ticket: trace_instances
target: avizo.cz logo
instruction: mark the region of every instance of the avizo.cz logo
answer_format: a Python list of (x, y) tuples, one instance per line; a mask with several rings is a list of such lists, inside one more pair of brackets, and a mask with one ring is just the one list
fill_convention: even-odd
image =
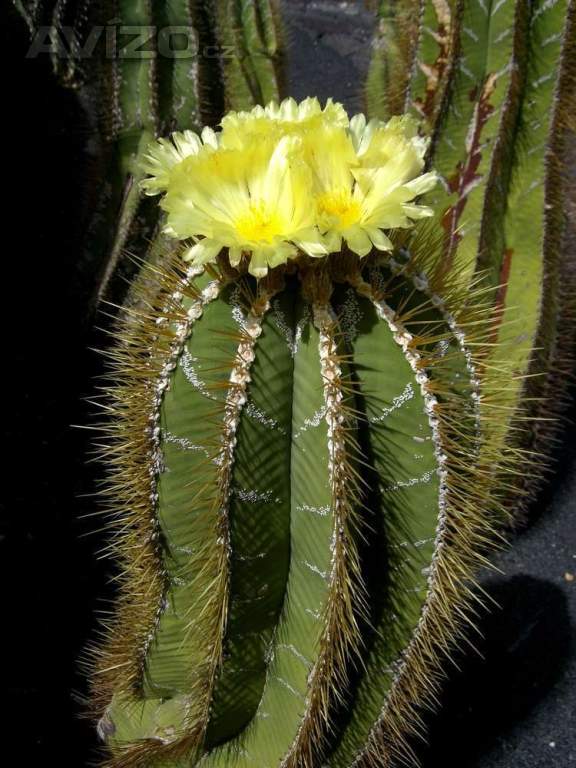
[(232, 57), (234, 53), (232, 46), (212, 45), (200, 45), (195, 30), (189, 26), (163, 26), (122, 25), (115, 22), (110, 22), (105, 25), (94, 25), (79, 36), (73, 27), (40, 26), (35, 31), (26, 58), (34, 58), (45, 53), (61, 59), (71, 58), (79, 60), (102, 56), (108, 59), (151, 59), (158, 56), (172, 59), (214, 58)]

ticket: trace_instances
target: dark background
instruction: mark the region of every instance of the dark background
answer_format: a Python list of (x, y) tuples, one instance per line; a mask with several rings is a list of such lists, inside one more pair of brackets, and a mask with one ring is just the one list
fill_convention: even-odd
[[(1, 720), (3, 757), (15, 750), (19, 765), (87, 766), (95, 744), (92, 725), (80, 718), (75, 692), (82, 692), (85, 684), (76, 662), (95, 625), (95, 611), (108, 608), (107, 565), (97, 554), (104, 541), (96, 519), (88, 517), (97, 507), (92, 497), (101, 470), (89, 461), (90, 432), (71, 426), (89, 424), (93, 408), (86, 400), (93, 394), (103, 361), (89, 348), (107, 343), (95, 325), (106, 325), (106, 318), (89, 319), (87, 309), (93, 278), (79, 257), (89, 204), (85, 191), (94, 179), (91, 128), (73, 94), (57, 86), (47, 56), (27, 60), (28, 31), (6, 0), (0, 12), (3, 97), (0, 177), (4, 199), (2, 265), (3, 325), (3, 492), (0, 497), (1, 672), (2, 698), (7, 710)], [(568, 580), (576, 571), (576, 452), (573, 426), (565, 426), (555, 471), (531, 512), (527, 526), (513, 539), (511, 549), (497, 560), (502, 573), (482, 576), (486, 588), (499, 606), (479, 619), (478, 651), (459, 654), (444, 689), (440, 715), (429, 714), (430, 742), (420, 750), (425, 768), (568, 768), (576, 764), (576, 662), (575, 653), (576, 581)], [(366, 66), (373, 19), (350, 3), (290, 1), (285, 3), (291, 61), (289, 74), (291, 94), (299, 98), (311, 93), (343, 100), (351, 111), (361, 106), (358, 90)]]

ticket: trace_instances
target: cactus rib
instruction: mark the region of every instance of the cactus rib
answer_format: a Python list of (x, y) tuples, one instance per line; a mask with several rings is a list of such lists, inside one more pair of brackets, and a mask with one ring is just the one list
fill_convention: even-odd
[[(568, 256), (574, 231), (566, 201), (574, 190), (566, 175), (566, 158), (576, 130), (574, 119), (576, 112), (575, 86), (576, 76), (576, 3), (572, 0), (566, 6), (559, 4), (556, 29), (561, 26), (564, 15), (566, 20), (559, 59), (559, 69), (553, 96), (553, 106), (548, 135), (548, 145), (544, 159), (544, 189), (542, 249), (543, 253), (543, 283), (539, 309), (540, 318), (522, 397), (528, 402), (528, 413), (532, 420), (527, 438), (522, 444), (524, 448), (543, 458), (554, 439), (569, 398), (569, 388), (574, 376), (574, 361), (576, 357), (576, 314), (575, 310), (576, 276)], [(549, 466), (549, 461), (543, 460), (540, 472), (525, 476), (521, 482), (525, 503), (533, 499), (542, 482), (544, 469)], [(540, 375), (543, 370), (551, 373), (545, 378)]]

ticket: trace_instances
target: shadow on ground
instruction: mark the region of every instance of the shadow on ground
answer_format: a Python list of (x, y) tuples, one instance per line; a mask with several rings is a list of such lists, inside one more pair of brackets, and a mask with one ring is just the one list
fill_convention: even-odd
[(548, 694), (562, 677), (566, 665), (572, 656), (574, 640), (566, 598), (562, 590), (548, 581), (529, 576), (517, 575), (509, 579), (488, 582), (484, 587), (490, 598), (500, 606), (486, 614), (479, 622), (479, 633), (473, 641), (479, 652), (456, 656), (459, 669), (452, 672), (444, 688), (441, 712), (426, 716), (429, 726), (429, 745), (417, 748), (424, 768), (464, 768), (478, 765), (479, 758), (488, 753), (503, 736), (519, 722), (523, 721)]

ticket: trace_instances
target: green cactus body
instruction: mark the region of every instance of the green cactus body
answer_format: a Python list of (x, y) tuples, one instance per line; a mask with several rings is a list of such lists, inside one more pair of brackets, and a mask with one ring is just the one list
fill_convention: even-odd
[[(528, 12), (524, 4), (509, 0), (502, 3), (466, 2), (425, 2), (416, 45), (412, 54), (415, 62), (411, 78), (404, 86), (404, 102), (422, 122), (424, 129), (431, 137), (429, 161), (444, 179), (442, 185), (426, 195), (427, 201), (435, 210), (439, 226), (443, 226), (446, 232), (445, 263), (448, 272), (453, 266), (460, 271), (463, 280), (470, 278), (475, 266), (482, 210), (492, 157), (492, 147), (503, 127), (503, 107), (511, 90), (510, 83), (518, 65), (519, 51), (513, 51), (515, 12), (521, 24)], [(410, 10), (410, 2), (400, 3), (396, 13), (399, 18)], [(393, 51), (388, 56), (395, 62)]]
[(447, 98), (451, 95), (449, 89), (454, 73), (454, 68), (459, 62), (460, 37), (462, 28), (462, 12), (464, 3), (457, 0), (435, 0), (421, 3), (422, 13), (419, 33), (414, 38), (416, 42), (413, 53), (414, 63), (411, 80), (406, 84), (406, 108), (410, 107), (423, 123), (424, 130), (432, 134), (435, 127), (447, 117)]
[(241, 110), (248, 110), (256, 104), (265, 104), (272, 100), (279, 100), (279, 69), (281, 61), (280, 31), (279, 16), (274, 0), (212, 0), (212, 12), (218, 38), (225, 49), (225, 54), (222, 58), (223, 75), (226, 86), (226, 104), (228, 109)]
[[(574, 100), (572, 83), (576, 69), (576, 49), (574, 44), (576, 11), (574, 3), (559, 2), (551, 6), (543, 3), (534, 10), (530, 31), (530, 55), (526, 91), (523, 99), (518, 141), (519, 149), (506, 211), (502, 221), (503, 245), (499, 259), (494, 259), (491, 266), (499, 270), (496, 303), (502, 322), (493, 330), (518, 374), (528, 370), (530, 377), (516, 389), (525, 400), (523, 416), (530, 418), (525, 443), (536, 454), (545, 454), (548, 439), (553, 435), (555, 421), (562, 415), (574, 353), (574, 275), (570, 268), (568, 247), (563, 238), (568, 225), (567, 192), (564, 167), (568, 132), (573, 129)], [(539, 474), (522, 482), (529, 498), (538, 486)]]
[[(110, 765), (185, 765), (200, 757), (209, 766), (313, 765), (321, 757), (332, 766), (391, 759), (405, 748), (397, 737), (432, 690), (440, 655), (448, 650), (466, 613), (471, 569), (478, 563), (498, 502), (492, 490), (492, 473), (474, 460), (483, 445), (484, 412), (492, 394), (482, 391), (480, 353), (487, 330), (485, 309), (475, 301), (464, 310), (464, 295), (456, 283), (447, 282), (437, 262), (438, 245), (424, 232), (402, 243), (391, 259), (335, 256), (320, 265), (304, 259), (296, 269), (279, 268), (258, 281), (224, 266), (210, 274), (183, 273), (177, 262), (148, 276), (149, 315), (129, 318), (113, 356), (124, 382), (111, 388), (117, 418), (108, 455), (112, 471), (110, 495), (117, 502), (120, 487), (126, 501), (113, 546), (122, 560), (123, 601), (107, 643), (97, 651), (93, 698), (100, 715), (100, 731), (111, 749)], [(143, 583), (149, 585), (144, 612), (141, 593)]]
[[(503, 438), (508, 424), (525, 434), (519, 441), (538, 454), (546, 448), (541, 439), (537, 446), (530, 436), (534, 432), (550, 434), (551, 430), (537, 426), (534, 417), (555, 418), (561, 410), (563, 384), (558, 376), (572, 358), (570, 347), (573, 343), (571, 307), (562, 309), (559, 304), (559, 276), (565, 256), (561, 255), (565, 216), (559, 169), (562, 163), (562, 132), (566, 123), (568, 93), (567, 74), (576, 67), (570, 27), (573, 10), (567, 14), (568, 3), (528, 5), (517, 1), (512, 37), (510, 74), (507, 78), (507, 92), (500, 101), (498, 129), (483, 180), (468, 196), (464, 215), (469, 234), (464, 234), (457, 248), (467, 263), (476, 260), (476, 272), (491, 290), (490, 296), (496, 312), (491, 339), (499, 341), (499, 353), (509, 361), (510, 380), (503, 393), (502, 405), (518, 409), (515, 421), (504, 417), (496, 429)], [(549, 406), (536, 405), (548, 388), (549, 399), (558, 403), (553, 414)], [(562, 353), (557, 350), (558, 328), (564, 322), (563, 336), (567, 340)], [(540, 474), (536, 471), (529, 480), (521, 479), (521, 485), (535, 487)], [(514, 503), (524, 504), (525, 494), (518, 494)], [(494, 369), (494, 380), (501, 379), (501, 371)], [(534, 375), (522, 383), (526, 372)]]
[(202, 125), (201, 102), (202, 102), (200, 68), (201, 44), (194, 4), (191, 0), (168, 0), (158, 6), (157, 21), (161, 35), (163, 29), (171, 29), (175, 30), (170, 39), (164, 38), (162, 45), (171, 47), (173, 54), (167, 56), (165, 50), (158, 58), (158, 89), (159, 110), (163, 120), (164, 130), (176, 130), (197, 129)]
[[(112, 102), (109, 119), (112, 124), (107, 128), (115, 137), (112, 153), (112, 168), (115, 176), (112, 186), (112, 193), (117, 195), (121, 190), (122, 194), (107, 265), (102, 286), (107, 285), (127, 243), (132, 225), (140, 207), (141, 195), (139, 183), (142, 177), (139, 165), (148, 145), (157, 135), (159, 124), (157, 93), (154, 85), (156, 74), (156, 57), (153, 51), (151, 56), (140, 58), (118, 58), (111, 63), (113, 70), (111, 89)], [(118, 10), (124, 26), (134, 29), (152, 28), (153, 20), (150, 0), (123, 0), (119, 5)]]
[[(442, 119), (434, 136), (431, 161), (443, 178), (443, 185), (436, 191), (429, 194), (429, 202), (437, 212), (438, 221), (446, 231), (445, 256), (446, 269), (454, 268), (469, 276), (475, 266), (481, 215), (492, 153), (491, 149), (501, 125), (500, 113), (508, 90), (508, 85), (512, 72), (512, 59), (514, 19), (514, 3), (510, 0), (503, 3), (465, 2), (458, 31), (460, 36), (458, 55), (454, 62), (448, 100), (444, 105)], [(442, 104), (442, 93), (436, 97)], [(434, 125), (441, 119), (437, 115)]]

